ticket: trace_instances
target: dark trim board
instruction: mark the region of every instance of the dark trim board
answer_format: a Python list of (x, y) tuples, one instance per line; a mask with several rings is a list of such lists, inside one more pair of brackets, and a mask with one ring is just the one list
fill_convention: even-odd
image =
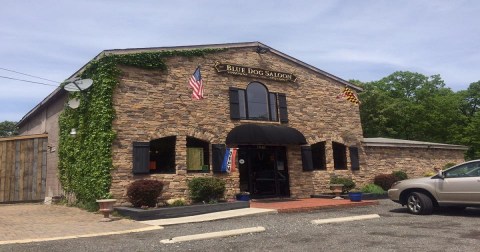
[(123, 216), (127, 216), (134, 220), (138, 221), (181, 217), (190, 216), (209, 213), (237, 209), (246, 208), (250, 207), (250, 201), (236, 201), (234, 202), (230, 202), (211, 204), (204, 204), (185, 206), (142, 209), (130, 207), (116, 207), (113, 209)]

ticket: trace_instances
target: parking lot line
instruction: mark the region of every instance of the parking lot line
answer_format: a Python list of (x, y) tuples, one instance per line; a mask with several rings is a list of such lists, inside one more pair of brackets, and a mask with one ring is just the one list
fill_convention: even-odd
[(174, 237), (170, 239), (166, 239), (159, 241), (162, 243), (173, 243), (180, 242), (197, 240), (201, 240), (215, 238), (219, 238), (238, 235), (242, 234), (251, 233), (263, 232), (266, 228), (260, 226), (256, 227), (246, 228), (230, 230), (214, 232), (199, 234), (183, 236)]
[(344, 222), (360, 220), (372, 219), (376, 218), (380, 218), (381, 217), (377, 214), (370, 214), (368, 215), (363, 215), (344, 217), (336, 218), (322, 219), (316, 220), (312, 220), (312, 224), (326, 224), (331, 223)]

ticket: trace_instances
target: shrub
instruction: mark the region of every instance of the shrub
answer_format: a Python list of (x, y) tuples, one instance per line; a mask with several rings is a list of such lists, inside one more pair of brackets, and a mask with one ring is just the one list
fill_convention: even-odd
[(360, 190), (365, 193), (380, 194), (384, 194), (385, 192), (385, 190), (381, 189), (383, 188), (375, 184), (367, 184)]
[(213, 202), (217, 201), (222, 198), (225, 191), (225, 182), (221, 179), (210, 177), (200, 177), (198, 178), (194, 178), (188, 182), (188, 186), (191, 199), (195, 202)]
[(156, 207), (157, 200), (160, 195), (163, 188), (163, 183), (159, 181), (155, 180), (137, 180), (130, 184), (127, 190), (127, 194), (129, 202), (135, 207), (143, 207), (141, 206)]
[(166, 204), (169, 206), (185, 206), (187, 204), (185, 199), (183, 198), (172, 198), (174, 199), (170, 199), (166, 201)]
[(392, 174), (393, 175), (395, 176), (396, 180), (397, 181), (404, 180), (408, 179), (408, 175), (403, 171), (393, 171)]
[(431, 177), (437, 174), (433, 171), (428, 171), (424, 173), (423, 176), (426, 177)]
[(390, 189), (393, 184), (394, 183), (398, 180), (397, 179), (393, 174), (381, 174), (374, 177), (374, 184), (380, 186), (383, 190), (387, 190)]
[(346, 193), (353, 189), (356, 185), (354, 181), (352, 179), (343, 177), (333, 176), (330, 180), (330, 184), (342, 184), (344, 185), (342, 191), (342, 193)]

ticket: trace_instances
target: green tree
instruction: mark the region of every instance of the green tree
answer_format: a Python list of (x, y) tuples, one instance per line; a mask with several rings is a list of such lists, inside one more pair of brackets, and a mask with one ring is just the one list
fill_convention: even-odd
[(362, 126), (366, 137), (387, 137), (403, 139), (426, 141), (451, 143), (458, 139), (458, 135), (463, 123), (463, 118), (458, 108), (461, 103), (461, 97), (445, 86), (444, 82), (439, 75), (427, 76), (417, 73), (399, 71), (377, 81), (364, 83), (364, 92), (360, 93)]
[(4, 122), (0, 122), (0, 137), (5, 137), (9, 136), (18, 135), (18, 130), (17, 125), (16, 127), (17, 122), (9, 121), (2, 121)]

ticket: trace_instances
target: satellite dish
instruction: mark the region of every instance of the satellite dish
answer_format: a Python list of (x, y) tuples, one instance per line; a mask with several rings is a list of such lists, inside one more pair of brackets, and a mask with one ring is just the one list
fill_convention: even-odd
[(74, 109), (78, 108), (80, 104), (80, 100), (76, 98), (72, 99), (67, 102), (67, 104), (70, 108)]
[(93, 80), (91, 79), (78, 79), (80, 80), (75, 80), (65, 85), (64, 88), (67, 91), (71, 92), (82, 91), (87, 89), (93, 84)]

